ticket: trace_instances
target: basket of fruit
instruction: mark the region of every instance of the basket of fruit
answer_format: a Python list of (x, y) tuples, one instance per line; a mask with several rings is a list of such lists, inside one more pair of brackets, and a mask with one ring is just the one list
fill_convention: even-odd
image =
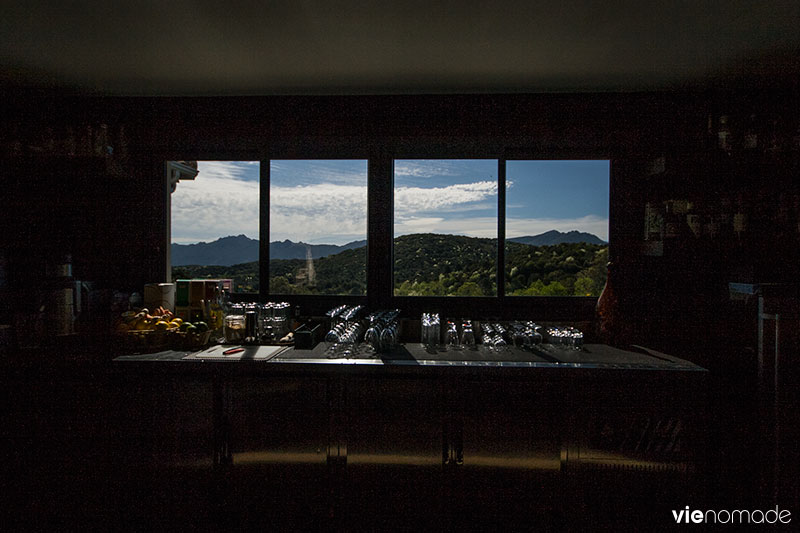
[(136, 311), (128, 311), (122, 314), (115, 326), (115, 332), (127, 350), (142, 353), (152, 353), (170, 348), (171, 342), (171, 335), (178, 330), (181, 324), (181, 320), (175, 317), (169, 310), (160, 307), (151, 313), (147, 308)]
[(202, 349), (208, 345), (212, 333), (207, 324), (203, 321), (197, 321), (192, 323), (188, 322), (181, 322), (176, 330), (172, 334), (172, 344), (174, 349), (195, 350)]

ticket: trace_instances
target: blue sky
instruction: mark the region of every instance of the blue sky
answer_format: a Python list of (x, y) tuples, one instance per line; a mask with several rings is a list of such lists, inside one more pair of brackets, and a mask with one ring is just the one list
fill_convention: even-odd
[[(366, 202), (367, 164), (366, 160), (327, 160), (323, 161), (273, 160), (270, 164), (271, 241), (289, 239), (297, 242), (341, 244), (366, 238)], [(482, 237), (496, 237), (497, 195), (497, 160), (396, 160), (395, 165), (395, 235), (423, 232), (448, 233)], [(609, 161), (509, 161), (507, 165), (507, 237), (534, 235), (551, 229), (588, 231), (607, 241), (608, 217)], [(180, 243), (209, 242), (223, 236), (243, 234), (258, 239), (259, 162), (201, 162), (195, 181), (181, 181), (172, 196), (172, 241)]]
[(440, 233), (487, 237), (497, 237), (497, 214), (498, 168), (496, 160), (396, 160), (394, 166), (395, 185), (394, 220), (394, 236), (415, 233)]
[[(419, 232), (447, 233), (483, 237), (497, 237), (497, 160), (401, 160), (395, 162), (395, 236)], [(592, 233), (604, 240), (608, 239), (609, 161), (508, 161), (506, 169), (506, 237), (536, 235), (554, 229), (564, 232), (575, 230)]]
[(506, 169), (507, 192), (506, 197), (506, 236), (511, 237), (540, 234), (551, 229), (562, 231), (578, 230), (594, 234), (604, 240), (608, 241), (609, 187), (610, 163), (606, 160), (571, 160), (543, 161), (508, 161)]

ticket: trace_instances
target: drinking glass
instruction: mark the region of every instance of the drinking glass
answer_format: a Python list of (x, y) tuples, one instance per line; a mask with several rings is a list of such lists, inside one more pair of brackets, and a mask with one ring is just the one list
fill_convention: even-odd
[(328, 358), (335, 358), (337, 348), (341, 341), (341, 339), (344, 333), (344, 323), (339, 323), (329, 330), (324, 339), (326, 347), (326, 354)]
[(381, 343), (381, 326), (380, 328), (378, 317), (373, 315), (370, 319), (370, 325), (365, 333), (364, 340), (364, 352), (368, 355), (373, 356), (381, 351), (382, 348)]
[(453, 322), (449, 321), (447, 323), (447, 330), (445, 334), (445, 343), (446, 349), (451, 350), (458, 350), (461, 348), (459, 342), (459, 337), (456, 325)]
[(492, 345), (497, 352), (505, 351), (507, 348), (507, 343), (504, 337), (506, 331), (504, 327), (500, 324), (494, 324), (493, 326)]
[(543, 340), (543, 336), (540, 332), (542, 326), (539, 325), (533, 322), (529, 322), (529, 331), (530, 329), (529, 337), (532, 345), (538, 345), (542, 344)]
[(473, 329), (472, 323), (469, 321), (464, 321), (462, 325), (461, 345), (465, 348), (472, 350), (477, 349), (476, 338)]
[(583, 342), (584, 337), (583, 332), (575, 328), (571, 328), (571, 345), (574, 350), (578, 351), (582, 350)]
[(340, 343), (341, 355), (346, 358), (356, 355), (361, 331), (361, 326), (359, 322), (352, 323), (348, 323), (347, 327)]
[(434, 349), (438, 346), (439, 342), (440, 321), (438, 313), (422, 313), (422, 343), (427, 347)]
[(494, 335), (494, 330), (490, 324), (482, 324), (481, 327), (482, 332), (481, 335), (481, 341), (483, 346), (485, 350), (489, 351), (493, 351), (493, 347), (494, 345), (493, 341)]
[(397, 327), (396, 322), (393, 322), (384, 327), (380, 335), (380, 343), (381, 349), (385, 352), (390, 352), (394, 350), (396, 346), (397, 331)]

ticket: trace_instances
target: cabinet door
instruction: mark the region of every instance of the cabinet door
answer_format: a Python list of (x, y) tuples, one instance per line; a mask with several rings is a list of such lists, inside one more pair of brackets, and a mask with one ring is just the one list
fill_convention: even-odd
[(435, 517), (440, 517), (443, 503), (441, 397), (438, 383), (429, 379), (352, 379), (346, 381), (344, 395), (346, 408), (342, 421), (347, 447), (346, 470), (340, 490), (344, 498), (338, 502), (345, 513), (363, 524), (382, 529), (419, 525), (431, 526)]
[[(311, 379), (261, 377), (257, 378), (237, 378), (226, 384), (227, 394), (225, 400), (230, 422), (230, 448), (232, 464), (222, 468), (226, 473), (220, 484), (219, 495), (226, 514), (234, 520), (230, 525), (260, 527), (290, 518), (295, 524), (328, 514), (329, 481), (327, 462), (330, 411), (325, 381)], [(246, 523), (236, 522), (236, 517)]]
[(460, 391), (462, 408), (463, 438), (463, 465), (456, 469), (452, 494), (453, 503), (462, 519), (484, 523), (505, 523), (509, 517), (524, 521), (530, 526), (545, 517), (546, 524), (553, 513), (560, 508), (560, 499), (563, 495), (560, 457), (563, 427), (558, 398), (544, 386), (533, 383), (495, 382), (466, 382)]

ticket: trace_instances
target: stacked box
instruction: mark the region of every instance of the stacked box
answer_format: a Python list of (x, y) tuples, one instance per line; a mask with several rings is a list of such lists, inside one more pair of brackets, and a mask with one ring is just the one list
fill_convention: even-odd
[(228, 279), (223, 280), (215, 279), (194, 279), (190, 280), (177, 280), (176, 285), (176, 307), (175, 314), (184, 320), (189, 321), (194, 321), (202, 319), (204, 314), (202, 300), (213, 301), (217, 298), (218, 290), (224, 289), (226, 285), (232, 288), (232, 280)]
[(189, 286), (190, 280), (176, 280), (176, 306), (185, 307), (189, 305)]
[(205, 291), (205, 280), (190, 280), (189, 302), (189, 306), (193, 307), (200, 306), (200, 302), (206, 298)]

